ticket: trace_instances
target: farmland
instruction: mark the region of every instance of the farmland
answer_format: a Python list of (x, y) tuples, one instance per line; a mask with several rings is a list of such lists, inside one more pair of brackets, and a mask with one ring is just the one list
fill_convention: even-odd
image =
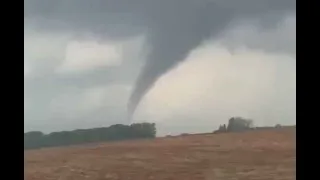
[(95, 144), (55, 148), (49, 148), (25, 151), (25, 180), (32, 180), (118, 180), (227, 180), (232, 179), (249, 180), (253, 179), (258, 180), (265, 180), (269, 179), (280, 180), (291, 180), (295, 179), (295, 165), (296, 161), (295, 148), (295, 137), (296, 132), (295, 128), (284, 128), (280, 129), (262, 130), (238, 133), (206, 134), (180, 136), (172, 137), (158, 138), (151, 140), (137, 140)]

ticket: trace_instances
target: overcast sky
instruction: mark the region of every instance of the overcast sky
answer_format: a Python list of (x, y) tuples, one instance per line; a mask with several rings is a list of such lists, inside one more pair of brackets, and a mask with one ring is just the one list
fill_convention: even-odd
[[(187, 0), (158, 1), (134, 0), (107, 0), (102, 3), (97, 0), (88, 1), (80, 0), (63, 1), (25, 0), (24, 49), (24, 113), (25, 131), (38, 130), (46, 132), (106, 126), (118, 123), (128, 124), (127, 113), (128, 100), (138, 78), (144, 79), (142, 72), (150, 72), (145, 67), (167, 68), (156, 75), (154, 84), (142, 99), (133, 118), (134, 123), (144, 121), (157, 123), (158, 135), (212, 131), (233, 116), (241, 116), (253, 119), (256, 125), (295, 124), (296, 120), (296, 27), (295, 1), (291, 0), (276, 1), (272, 0), (242, 0), (240, 4), (235, 0), (215, 0), (213, 8), (206, 9), (206, 16), (212, 17), (204, 23), (198, 23), (202, 18), (196, 17), (197, 23), (193, 25), (197, 8), (204, 7), (210, 0), (191, 1)], [(167, 67), (168, 62), (162, 57), (177, 57), (172, 54), (185, 50), (185, 56), (180, 63), (171, 64)], [(151, 48), (161, 47), (158, 42), (166, 45), (165, 50), (157, 51), (159, 57), (154, 58), (157, 63), (149, 62)], [(193, 43), (187, 50), (180, 48), (181, 40), (185, 43), (189, 43), (189, 36)], [(169, 53), (164, 55), (158, 52)], [(203, 31), (207, 28), (212, 30)], [(224, 8), (223, 12), (219, 7)]]

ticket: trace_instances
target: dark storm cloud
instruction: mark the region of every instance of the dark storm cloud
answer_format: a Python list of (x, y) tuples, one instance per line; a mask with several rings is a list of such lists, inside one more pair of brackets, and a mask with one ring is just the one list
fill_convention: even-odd
[(260, 25), (265, 28), (269, 28), (275, 26), (282, 16), (288, 13), (295, 13), (296, 0), (71, 0), (67, 1), (63, 0), (25, 0), (25, 20), (33, 23), (39, 29), (54, 31), (71, 31), (79, 34), (87, 32), (94, 33), (97, 38), (106, 39), (113, 39), (117, 40), (138, 35), (143, 35), (147, 38), (146, 41), (149, 47), (145, 65), (138, 78), (134, 89), (132, 93), (128, 107), (130, 113), (134, 112), (141, 99), (148, 91), (157, 80), (161, 76), (187, 57), (191, 50), (195, 49), (205, 40), (209, 38), (216, 38), (229, 24), (238, 19), (248, 18), (259, 19)]

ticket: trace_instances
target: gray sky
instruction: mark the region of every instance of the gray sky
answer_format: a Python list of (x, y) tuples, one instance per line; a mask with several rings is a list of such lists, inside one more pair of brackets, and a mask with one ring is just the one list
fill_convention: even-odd
[(82, 0), (58, 1), (36, 0), (25, 0), (24, 51), (24, 110), (25, 131), (38, 130), (46, 132), (105, 126), (117, 123), (128, 123), (126, 111), (128, 99), (134, 89), (141, 91), (142, 99), (133, 118), (134, 122), (145, 121), (157, 123), (159, 135), (186, 132), (207, 132), (217, 128), (218, 124), (225, 123), (232, 116), (241, 116), (254, 119), (255, 125), (294, 124), (296, 120), (296, 80), (296, 27), (295, 0), (243, 0), (239, 1), (233, 0), (200, 0), (196, 1), (186, 0), (157, 1), (149, 0), (108, 0), (101, 2), (97, 0), (88, 1)]

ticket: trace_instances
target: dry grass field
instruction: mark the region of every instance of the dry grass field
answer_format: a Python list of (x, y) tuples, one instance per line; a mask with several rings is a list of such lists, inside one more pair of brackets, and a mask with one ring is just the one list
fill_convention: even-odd
[(26, 180), (232, 180), (291, 180), (295, 179), (295, 165), (296, 161), (295, 150), (295, 128), (286, 128), (281, 129), (254, 131), (241, 133), (212, 134), (194, 135), (176, 137), (160, 138), (153, 140), (132, 141), (68, 147), (62, 148), (50, 148), (46, 149), (25, 151), (25, 163), (24, 167)]

